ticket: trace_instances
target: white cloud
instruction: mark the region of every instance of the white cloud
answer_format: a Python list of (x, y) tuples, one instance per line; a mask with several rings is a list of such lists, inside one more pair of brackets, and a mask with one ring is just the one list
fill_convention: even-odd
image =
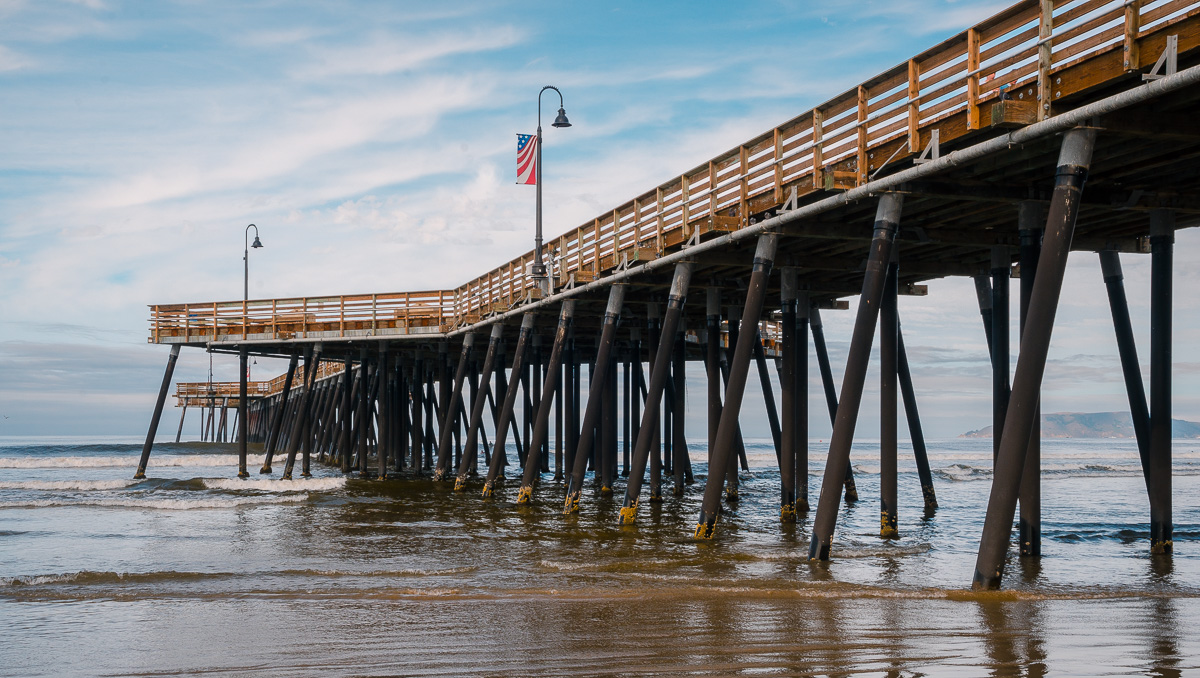
[[(308, 100), (293, 108), (282, 108), (248, 132), (228, 131), (233, 140), (216, 146), (207, 146), (199, 139), (183, 154), (178, 147), (151, 160), (151, 165), (134, 175), (120, 176), (114, 184), (98, 187), (82, 201), (90, 208), (103, 209), (127, 207), (224, 191), (241, 191), (254, 187), (271, 190), (270, 180), (289, 176), (317, 160), (370, 143), (394, 144), (424, 137), (442, 115), (478, 106), (488, 97), (489, 87), (470, 77), (432, 78), (409, 86), (345, 98)], [(411, 171), (396, 171), (393, 181), (428, 173), (430, 165), (397, 161), (397, 168), (406, 167)], [(315, 196), (310, 194), (308, 199), (337, 197), (332, 195)], [(322, 171), (318, 168), (307, 168), (306, 174)], [(436, 162), (436, 156), (425, 159)]]
[(0, 45), (0, 73), (26, 69), (34, 65), (33, 60), (12, 50), (4, 45)]
[(306, 43), (319, 38), (328, 33), (314, 26), (296, 26), (296, 27), (249, 31), (236, 37), (237, 42), (243, 45), (261, 48), (275, 48)]
[(494, 26), (436, 35), (419, 34), (374, 33), (362, 44), (313, 49), (308, 64), (302, 65), (292, 71), (292, 76), (302, 80), (336, 78), (351, 76), (380, 76), (409, 71), (434, 61), (455, 55), (495, 50), (513, 46), (524, 39), (523, 33), (513, 26)]

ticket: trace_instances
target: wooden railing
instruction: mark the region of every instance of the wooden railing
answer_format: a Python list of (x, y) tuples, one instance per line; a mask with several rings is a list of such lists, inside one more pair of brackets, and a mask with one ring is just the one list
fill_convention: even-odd
[[(333, 376), (342, 374), (345, 370), (344, 364), (332, 361), (319, 361), (315, 380), (320, 381)], [(269, 396), (276, 395), (282, 391), (286, 380), (286, 372), (266, 382), (262, 382), (265, 386), (262, 395)], [(296, 389), (303, 385), (305, 380), (305, 371), (303, 365), (298, 365), (295, 372), (292, 383), (292, 388)]]
[[(226, 398), (231, 397), (235, 398), (239, 396), (239, 382), (178, 382), (176, 386), (176, 398)], [(267, 395), (269, 382), (263, 381), (248, 382), (247, 397), (261, 397)]]
[[(176, 382), (176, 394), (177, 406), (186, 404), (206, 403), (212, 400), (222, 401), (228, 399), (237, 400), (239, 396), (239, 382)], [(247, 387), (247, 395), (248, 399), (268, 397), (282, 392), (287, 374), (282, 374), (269, 380), (248, 382)], [(320, 381), (343, 373), (346, 369), (342, 363), (330, 361), (320, 361), (315, 380)], [(304, 383), (304, 369), (301, 364), (296, 370), (292, 384), (292, 389), (300, 388)]]
[(453, 291), (429, 291), (385, 294), (353, 295), (167, 305), (152, 306), (152, 342), (169, 337), (181, 339), (186, 342), (198, 340), (220, 340), (231, 337), (286, 339), (368, 336), (391, 334), (437, 333), (447, 330), (447, 319), (454, 317)]
[[(193, 405), (208, 405), (237, 406), (240, 397), (238, 382), (177, 382), (176, 387), (176, 406)], [(260, 381), (247, 383), (247, 399), (251, 400), (268, 396), (268, 382)]]
[[(592, 281), (613, 270), (656, 258), (692, 239), (746, 227), (754, 217), (775, 210), (794, 194), (797, 201), (814, 192), (847, 189), (864, 183), (886, 166), (914, 159), (927, 149), (936, 132), (941, 145), (991, 126), (1027, 124), (1051, 116), (1058, 101), (1154, 64), (1169, 34), (1178, 34), (1180, 53), (1199, 45), (1200, 0), (1025, 0), (885, 72), (546, 243), (543, 255), (550, 263), (555, 287)], [(512, 308), (540, 295), (527, 271), (534, 258), (531, 251), (450, 291), (152, 306), (151, 342), (375, 336), (446, 331)], [(1006, 106), (992, 109), (1003, 97)]]

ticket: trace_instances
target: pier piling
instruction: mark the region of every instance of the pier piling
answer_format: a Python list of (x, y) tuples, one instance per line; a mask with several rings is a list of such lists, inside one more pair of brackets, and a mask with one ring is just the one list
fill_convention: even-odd
[(550, 411), (557, 379), (553, 373), (561, 369), (561, 363), (568, 332), (574, 318), (575, 308), (575, 300), (565, 300), (561, 306), (559, 320), (551, 350), (550, 361), (551, 370), (547, 370), (542, 399), (540, 399), (531, 436), (526, 442), (526, 458), (523, 466), (522, 483), (518, 493), (517, 504), (527, 504), (531, 501), (534, 483), (537, 476), (541, 471), (541, 460), (543, 444), (548, 435)]
[(239, 461), (238, 472), (238, 478), (249, 478), (247, 467), (247, 429), (246, 425), (248, 366), (248, 352), (246, 347), (242, 345), (239, 349), (239, 362), (240, 366), (238, 406), (238, 425), (236, 429), (238, 440), (238, 457)]
[(138, 467), (133, 479), (145, 479), (145, 473), (161, 417), (163, 408), (168, 394), (174, 369), (180, 352), (180, 345), (173, 345), (170, 351), (167, 364), (143, 448)]
[[(601, 406), (604, 399), (604, 390), (610, 376), (609, 363), (611, 359), (614, 340), (624, 301), (626, 285), (613, 285), (610, 289), (597, 349), (595, 368), (592, 373), (587, 403), (584, 413), (580, 431), (580, 441), (568, 481), (567, 493), (564, 502), (564, 514), (577, 513), (589, 455), (594, 452), (599, 452), (595, 447)], [(596, 453), (596, 466), (599, 475), (601, 465), (601, 454)], [(527, 470), (525, 486), (529, 486), (531, 479)]]
[[(1040, 392), (1028, 444), (1019, 497), (1018, 538), (1019, 555), (1027, 557), (1041, 557), (1041, 441)], [(1026, 326), (1029, 306), (1041, 251), (1042, 233), (1045, 222), (1040, 204), (1029, 201), (1018, 203), (1018, 222), (1020, 245), (1020, 293), (1019, 322), (1022, 336)]]
[[(734, 354), (729, 369), (730, 373), (716, 439), (702, 506), (695, 532), (695, 539), (713, 539), (721, 503), (721, 493), (728, 465), (734, 451), (738, 420), (754, 343), (759, 341), (755, 330), (761, 315), (766, 295), (766, 284), (773, 264), (778, 243), (778, 235), (766, 232), (758, 238), (740, 324), (740, 330)], [(731, 327), (734, 320), (730, 318)]]
[(290, 359), (283, 386), (270, 427), (265, 445), (265, 457), (263, 467), (259, 470), (260, 474), (268, 474), (272, 472), (271, 466), (276, 445), (278, 444), (279, 433), (284, 421), (284, 417), (288, 407), (289, 400), (292, 383), (298, 362), (298, 353), (294, 351)]
[(302, 439), (306, 438), (305, 431), (309, 417), (309, 408), (312, 398), (312, 393), (316, 379), (316, 366), (319, 362), (321, 347), (317, 345), (306, 348), (303, 392), (297, 410), (297, 415), (294, 420), (293, 429), (288, 439), (284, 472), (281, 477), (285, 480), (291, 480), (297, 451), (302, 443)]
[[(640, 491), (648, 462), (651, 458), (659, 429), (658, 425), (662, 398), (667, 379), (670, 347), (660, 340), (651, 360), (650, 377), (647, 387), (641, 419), (637, 429), (638, 433), (631, 457), (631, 470), (618, 520), (620, 525), (628, 525), (635, 522), (640, 501)], [(693, 265), (689, 262), (681, 262), (675, 267), (668, 295), (668, 299), (662, 327), (663, 332), (672, 334), (678, 329), (690, 282)]]
[(972, 585), (976, 589), (994, 589), (1000, 586), (1012, 528), (1030, 434), (1037, 413), (1038, 395), (1043, 376), (1064, 273), (1078, 214), (1080, 199), (1091, 160), (1096, 131), (1088, 128), (1076, 128), (1064, 134), (1055, 177), (1055, 185), (1047, 220), (1043, 245), (1027, 313), (1027, 328), (1024, 332), (999, 450)]
[(1149, 455), (1151, 483), (1151, 553), (1158, 555), (1170, 555), (1173, 550), (1173, 539), (1171, 446), (1172, 430), (1171, 412), (1172, 326), (1174, 212), (1159, 209), (1150, 213), (1151, 281), (1150, 394), (1150, 442)]
[[(448, 471), (451, 461), (453, 435), (457, 428), (458, 409), (457, 405), (461, 399), (475, 337), (473, 332), (464, 337), (462, 350), (456, 369), (451, 392), (447, 379), (442, 379), (443, 391), (441, 406), (443, 413), (439, 428), (438, 458), (434, 470), (433, 480), (438, 481), (443, 479)], [(449, 371), (444, 369), (443, 374)]]
[(898, 361), (898, 265), (897, 248), (893, 247), (879, 308), (880, 366), (880, 409), (881, 413), (880, 434), (880, 500), (881, 506), (880, 537), (887, 539), (898, 538), (898, 419), (897, 413)]
[(817, 511), (814, 521), (809, 553), (810, 559), (825, 560), (829, 558), (837, 516), (840, 491), (847, 475), (844, 470), (848, 465), (854, 430), (857, 422), (872, 340), (877, 322), (894, 241), (899, 226), (903, 200), (902, 194), (888, 193), (879, 198), (872, 240), (839, 399)]
[(473, 465), (477, 465), (477, 460), (473, 453), (476, 448), (492, 377), (492, 373), (499, 348), (503, 341), (504, 325), (498, 322), (493, 327), (483, 365), (473, 399), (468, 428), (466, 447), (467, 452), (463, 457), (454, 486), (456, 492), (464, 491), (468, 472)]

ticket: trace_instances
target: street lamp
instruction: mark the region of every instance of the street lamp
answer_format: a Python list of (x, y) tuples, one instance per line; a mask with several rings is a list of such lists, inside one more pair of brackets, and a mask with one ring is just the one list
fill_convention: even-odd
[(563, 98), (560, 90), (553, 86), (546, 86), (539, 92), (538, 99), (537, 154), (536, 169), (536, 225), (534, 259), (531, 273), (537, 285), (544, 293), (548, 293), (548, 279), (545, 266), (542, 259), (542, 176), (543, 172), (542, 156), (541, 96), (547, 89), (551, 89), (558, 93), (560, 100), (560, 107), (552, 126), (558, 128), (565, 128), (571, 126), (563, 107)]
[[(244, 252), (244, 299), (243, 314), (248, 313), (248, 250), (252, 248), (262, 248), (263, 246), (259, 238), (259, 233), (256, 224), (249, 224), (245, 230), (245, 238), (246, 246)], [(255, 237), (252, 244), (249, 243), (248, 233), (252, 227), (255, 231)], [(247, 379), (249, 379), (249, 374), (247, 369)]]
[[(256, 224), (249, 224), (245, 230), (245, 237), (246, 247), (244, 253), (244, 268), (245, 272), (244, 283), (244, 301), (248, 301), (248, 250), (251, 248), (262, 248), (263, 246), (259, 238), (259, 233)], [(252, 227), (255, 231), (255, 236), (253, 244), (249, 244), (248, 232)]]
[[(239, 452), (239, 467), (238, 478), (245, 478), (249, 476), (247, 469), (247, 384), (249, 380), (248, 351), (244, 342), (239, 348), (240, 367), (239, 384), (239, 438), (238, 442)], [(245, 228), (243, 323), (243, 328), (249, 327), (245, 317), (248, 312), (248, 252), (250, 248), (263, 248), (256, 225), (250, 224)], [(252, 227), (255, 231), (255, 237), (253, 243), (249, 243), (249, 231)], [(243, 343), (247, 337), (243, 334)]]

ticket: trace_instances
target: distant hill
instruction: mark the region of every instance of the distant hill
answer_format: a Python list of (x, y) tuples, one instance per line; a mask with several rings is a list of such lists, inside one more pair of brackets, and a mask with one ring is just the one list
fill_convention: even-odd
[[(1135, 438), (1130, 412), (1074, 413), (1062, 412), (1042, 415), (1042, 437), (1050, 438)], [(1172, 419), (1172, 438), (1200, 438), (1200, 423), (1177, 419)], [(987, 427), (962, 434), (958, 437), (971, 438), (992, 438), (992, 426)]]

